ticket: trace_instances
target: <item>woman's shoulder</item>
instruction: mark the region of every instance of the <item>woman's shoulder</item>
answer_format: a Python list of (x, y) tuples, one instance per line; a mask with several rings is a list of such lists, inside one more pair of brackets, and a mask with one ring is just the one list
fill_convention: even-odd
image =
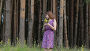
[(56, 19), (53, 19), (54, 22), (56, 22)]

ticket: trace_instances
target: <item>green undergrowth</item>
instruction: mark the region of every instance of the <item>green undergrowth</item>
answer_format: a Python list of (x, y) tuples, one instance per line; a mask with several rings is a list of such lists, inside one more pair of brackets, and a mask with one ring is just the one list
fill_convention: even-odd
[[(42, 49), (41, 46), (37, 46), (34, 44), (32, 48), (29, 47), (25, 44), (24, 43), (23, 47), (21, 47), (19, 41), (16, 46), (14, 46), (10, 45), (9, 41), (7, 45), (3, 44), (3, 42), (0, 42), (0, 51), (44, 51), (43, 47)], [(84, 48), (83, 46), (78, 48), (77, 47), (73, 48), (59, 48), (55, 47), (54, 46), (53, 51), (90, 51), (90, 49)]]
[[(12, 47), (14, 46), (6, 46), (0, 47), (0, 51), (44, 51), (44, 49), (40, 47), (35, 47), (29, 48), (28, 46), (24, 45), (24, 47), (16, 46)], [(79, 48), (53, 48), (53, 51), (90, 51), (90, 49), (82, 48), (83, 47)]]

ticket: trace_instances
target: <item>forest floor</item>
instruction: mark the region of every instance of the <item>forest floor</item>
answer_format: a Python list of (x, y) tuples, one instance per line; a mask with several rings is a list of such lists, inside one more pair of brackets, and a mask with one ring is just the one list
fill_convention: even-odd
[[(36, 47), (35, 43), (32, 48), (28, 47), (25, 43), (22, 47), (19, 45), (19, 43), (15, 46), (11, 46), (9, 42), (7, 45), (3, 45), (2, 41), (1, 43), (0, 41), (0, 51), (44, 51), (43, 47), (42, 49), (41, 46), (38, 46)], [(59, 48), (55, 47), (54, 46), (53, 51), (90, 51), (90, 49), (84, 48), (83, 46), (78, 48), (77, 47), (73, 48)]]
[[(44, 49), (40, 47), (36, 47), (30, 48), (26, 46), (25, 46), (22, 48), (18, 46), (14, 47), (8, 46), (3, 46), (5, 47), (0, 47), (0, 51), (44, 51)], [(72, 48), (68, 49), (64, 48), (59, 48), (61, 49), (54, 48), (53, 51), (90, 51), (90, 49), (82, 48), (83, 47), (79, 48)]]

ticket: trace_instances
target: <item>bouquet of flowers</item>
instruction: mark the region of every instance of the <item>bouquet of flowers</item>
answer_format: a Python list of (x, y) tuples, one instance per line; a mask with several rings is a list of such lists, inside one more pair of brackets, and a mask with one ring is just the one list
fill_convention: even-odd
[(49, 21), (50, 20), (45, 18), (44, 21), (44, 23), (48, 23)]

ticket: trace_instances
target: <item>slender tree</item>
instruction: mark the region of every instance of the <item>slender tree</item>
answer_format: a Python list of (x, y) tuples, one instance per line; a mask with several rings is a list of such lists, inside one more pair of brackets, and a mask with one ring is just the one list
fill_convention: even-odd
[(4, 34), (5, 38), (5, 44), (9, 43), (7, 42), (10, 41), (11, 37), (11, 9), (12, 11), (11, 7), (12, 5), (11, 4), (11, 0), (5, 0), (6, 6), (6, 12), (5, 25), (5, 36)]
[[(90, 3), (88, 3), (88, 35), (89, 35), (88, 41), (89, 40), (89, 45), (90, 45)], [(90, 46), (89, 47), (90, 47)]]
[(70, 25), (70, 22), (69, 24), (70, 18), (70, 8), (72, 8), (68, 5), (70, 5), (70, 0), (66, 0), (66, 12), (67, 24), (67, 32), (68, 36), (67, 36), (68, 38), (68, 42), (69, 46), (71, 42), (70, 41), (70, 35), (69, 37), (70, 33), (70, 27), (69, 29)]
[(43, 14), (46, 14), (44, 13), (48, 10), (46, 10), (47, 8), (47, 0), (43, 0)]
[(0, 25), (1, 23), (1, 16), (2, 12), (1, 14), (2, 10), (2, 6), (3, 0), (0, 0)]
[(5, 41), (5, 23), (6, 11), (4, 10), (6, 8), (6, 4), (5, 0), (3, 2), (3, 7), (1, 8), (4, 8), (3, 11), (4, 19), (3, 20), (2, 31), (2, 40)]
[(85, 36), (86, 34), (85, 42), (86, 40), (85, 45), (87, 47), (89, 47), (88, 36), (88, 3), (86, 3), (86, 12), (85, 23)]
[[(56, 20), (56, 0), (53, 0), (53, 5), (52, 3), (53, 7), (53, 15), (55, 18)], [(54, 40), (55, 38), (55, 43), (53, 44), (57, 44), (56, 35), (57, 34), (55, 30), (55, 36)]]
[(84, 41), (84, 39), (83, 35), (84, 37), (84, 23), (83, 10), (83, 0), (80, 0), (80, 29), (81, 41), (81, 45), (85, 44), (84, 43), (83, 39)]
[(14, 24), (13, 35), (13, 43), (16, 44), (16, 40), (17, 30), (17, 17), (18, 19), (17, 12), (17, 0), (14, 0)]
[(33, 30), (34, 18), (34, 0), (31, 0), (31, 2), (30, 0), (28, 4), (31, 4), (29, 5), (28, 16), (29, 20), (28, 23), (29, 27), (28, 32), (29, 30), (28, 35), (28, 43), (29, 47), (32, 47), (32, 34)]
[(23, 46), (25, 41), (25, 1), (27, 0), (20, 0), (21, 5), (20, 8), (20, 25), (19, 29), (20, 27), (19, 37), (19, 41), (21, 46)]
[(79, 8), (79, 0), (77, 0), (76, 3), (76, 8), (75, 6), (76, 10), (75, 19), (75, 35), (74, 42), (74, 46), (76, 46), (77, 39), (78, 31), (77, 33), (78, 27), (78, 20)]
[(64, 0), (64, 32), (65, 42), (64, 40), (65, 44), (65, 47), (68, 48), (68, 42), (67, 31), (67, 24), (66, 13), (66, 0)]
[(2, 32), (1, 28), (2, 30), (1, 18), (2, 14), (2, 10), (3, 0), (0, 0), (0, 33), (1, 37), (0, 35), (0, 41), (1, 41), (3, 36)]
[(41, 6), (41, 0), (40, 0), (39, 5), (39, 12), (40, 10), (39, 15), (39, 25), (38, 30), (39, 28), (38, 33), (38, 41), (39, 45), (40, 43), (41, 34), (40, 36), (41, 33), (41, 16), (42, 8), (41, 10), (42, 6), (41, 8), (42, 4)]
[(59, 48), (63, 46), (63, 13), (64, 7), (63, 9), (64, 4), (64, 0), (60, 0), (60, 11), (59, 24), (59, 40), (58, 45), (59, 43)]
[(53, 0), (53, 14), (56, 19), (56, 0)]
[(70, 38), (71, 36), (70, 41), (70, 46), (73, 47), (73, 22), (74, 16), (73, 18), (74, 14), (74, 5), (73, 7), (74, 3), (74, 0), (71, 0), (70, 3), (71, 3), (70, 6), (71, 7), (70, 10), (71, 10), (70, 13), (70, 30), (69, 28), (70, 32)]

